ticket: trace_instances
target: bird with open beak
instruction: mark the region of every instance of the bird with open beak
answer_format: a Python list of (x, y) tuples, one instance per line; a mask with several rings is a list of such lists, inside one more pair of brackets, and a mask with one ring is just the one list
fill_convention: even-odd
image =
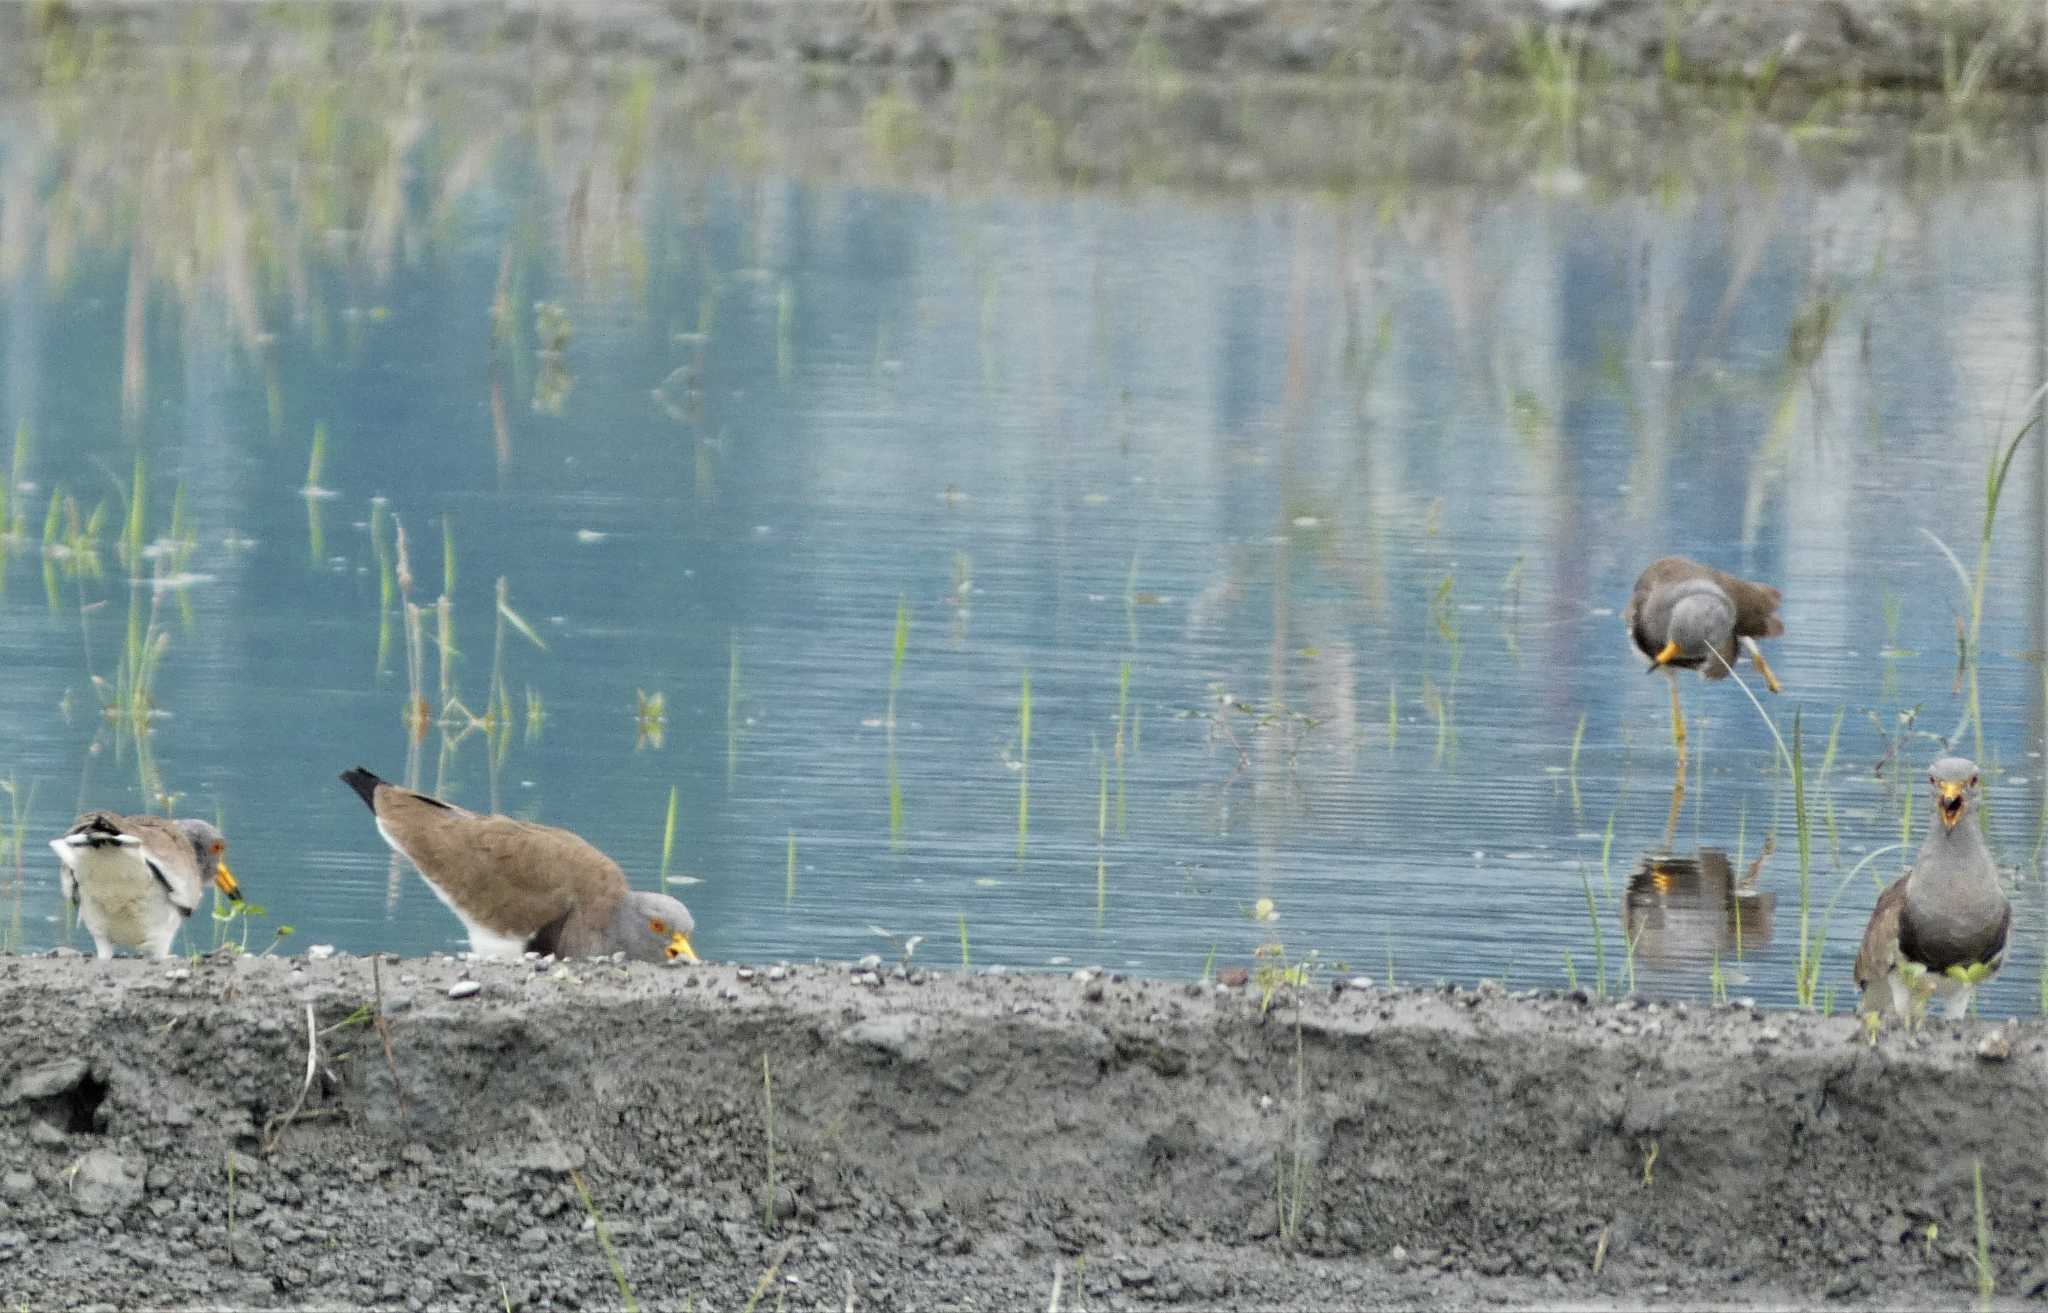
[(1944, 995), (1949, 1018), (1965, 1016), (1975, 987), (1989, 978), (2001, 965), (2011, 924), (2011, 906), (1978, 823), (1968, 818), (1976, 806), (1980, 772), (1972, 760), (1945, 756), (1928, 768), (1934, 811), (1928, 834), (1909, 871), (1880, 894), (1863, 937), (1853, 976), (1861, 991), (1859, 1010), (1866, 1018), (1873, 1040), (1886, 1010), (1915, 1025), (1931, 997)]

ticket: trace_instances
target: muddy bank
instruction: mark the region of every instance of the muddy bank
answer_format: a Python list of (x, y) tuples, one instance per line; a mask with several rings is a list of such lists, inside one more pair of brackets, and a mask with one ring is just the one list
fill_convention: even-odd
[[(1937, 194), (1968, 178), (2026, 170), (2037, 153), (2034, 101), (1994, 93), (2033, 76), (1998, 53), (2035, 45), (1938, 41), (1928, 23), (1962, 24), (1973, 7), (1930, 7), (1910, 22), (1868, 18), (1887, 4), (1827, 6), (1836, 27), (1918, 41), (1911, 68), (1950, 71), (1934, 91), (1901, 66), (1846, 93), (1838, 81), (1860, 63), (1815, 37), (1741, 81), (1665, 76), (1662, 38), (1623, 30), (1668, 12), (1705, 25), (1731, 6), (1609, 3), (1562, 26), (1527, 26), (1545, 7), (1478, 3), (1154, 5), (1003, 0), (870, 4), (858, 0), (559, 4), (333, 2), (279, 9), (247, 0), (216, 4), (95, 0), (53, 5), (0, 0), (0, 134), (63, 151), (79, 123), (97, 124), (111, 164), (80, 179), (88, 189), (134, 187), (195, 140), (274, 162), (265, 177), (293, 179), (324, 207), (374, 179), (384, 142), (427, 177), (529, 134), (545, 158), (604, 178), (607, 163), (653, 157), (821, 183), (992, 191), (1142, 189), (1361, 196), (1389, 208), (1443, 185), (1670, 193), (1674, 186), (1837, 187), (1866, 180)], [(1309, 71), (1270, 54), (1279, 45), (1376, 15), (1440, 34), (1365, 40), (1356, 59), (1317, 53)], [(1746, 31), (1774, 30), (1803, 5), (1758, 0)], [(304, 156), (310, 140), (346, 143), (350, 156), (309, 172)], [(123, 214), (162, 202), (126, 197), (95, 203), (99, 214)], [(1656, 51), (1654, 78), (1619, 76)], [(1793, 75), (1815, 51), (1828, 51), (1805, 80)], [(1512, 57), (1498, 43), (1521, 31)]]
[[(1445, 1303), (1959, 1305), (1976, 1290), (1971, 1161), (1982, 1159), (1997, 1291), (2016, 1300), (2048, 1290), (2045, 1032), (2023, 1026), (2005, 1062), (1980, 1060), (1976, 1024), (1868, 1050), (1848, 1019), (1591, 1003), (1553, 996), (1320, 989), (1261, 1018), (1256, 992), (1098, 978), (862, 978), (839, 966), (784, 969), (477, 966), (437, 959), (383, 964), (383, 1033), (370, 961), (223, 960), (170, 964), (37, 958), (0, 960), (0, 1300), (29, 1304), (576, 1308), (621, 1302), (591, 1211), (643, 1307), (738, 1307), (764, 1279), (802, 1307), (1043, 1306), (1059, 1271), (1063, 1307), (1249, 1307)], [(317, 1038), (308, 1082), (308, 1007)]]
[[(1567, 61), (1589, 73), (1694, 82), (1786, 82), (1826, 88), (1952, 91), (1963, 85), (2030, 91), (2048, 86), (2048, 57), (2040, 8), (1993, 0), (1930, 4), (1922, 0), (1509, 0), (505, 0), (413, 0), (402, 8), (427, 30), (464, 46), (533, 39), (590, 50), (632, 50), (676, 66), (748, 62), (950, 69), (993, 61), (1018, 69), (1067, 72), (1141, 66), (1197, 75), (1462, 76), (1549, 77)], [(62, 0), (22, 8), (85, 18), (142, 40), (181, 40), (191, 33), (183, 0)], [(322, 6), (342, 27), (368, 30), (389, 20), (383, 0), (343, 0)], [(268, 4), (230, 0), (228, 23), (252, 29), (279, 21)]]

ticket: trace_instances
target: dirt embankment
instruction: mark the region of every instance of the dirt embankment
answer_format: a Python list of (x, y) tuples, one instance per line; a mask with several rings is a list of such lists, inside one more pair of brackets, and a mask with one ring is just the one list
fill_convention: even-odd
[(559, 969), (422, 960), (381, 966), (385, 1032), (367, 1021), (378, 991), (367, 959), (148, 962), (0, 959), (0, 1296), (9, 1306), (578, 1307), (621, 1303), (592, 1212), (642, 1307), (739, 1307), (753, 1294), (807, 1308), (1044, 1307), (1059, 1272), (1061, 1307), (1794, 1303), (1956, 1307), (1976, 1291), (1972, 1163), (1981, 1159), (1996, 1290), (2016, 1300), (2046, 1289), (2048, 1034), (2025, 1025), (2001, 1063), (1977, 1057), (1978, 1025), (1865, 1048), (1848, 1020), (1465, 992), (1322, 990), (1262, 1016), (1255, 992), (1097, 978), (860, 978), (842, 967), (657, 969), (594, 963)]
[[(1548, 77), (1569, 71), (1693, 82), (1795, 83), (1817, 88), (2036, 91), (2048, 86), (2048, 46), (2041, 7), (2006, 0), (1530, 0), (412, 0), (400, 7), (427, 30), (470, 49), (537, 37), (590, 50), (634, 52), (681, 67), (753, 62), (951, 69), (978, 63), (1037, 73), (1162, 68), (1193, 76), (1267, 74), (1404, 75), (1433, 80), (1467, 74)], [(273, 6), (248, 0), (198, 6), (187, 0), (18, 0), (4, 7), (117, 24), (141, 39), (178, 41), (192, 34), (191, 10), (218, 9), (232, 28), (277, 24)], [(321, 7), (327, 21), (366, 31), (390, 20), (385, 0), (335, 0)]]

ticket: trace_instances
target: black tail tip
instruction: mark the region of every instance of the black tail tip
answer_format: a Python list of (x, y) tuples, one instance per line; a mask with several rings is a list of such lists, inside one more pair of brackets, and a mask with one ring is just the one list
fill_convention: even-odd
[(375, 810), (375, 791), (384, 781), (366, 769), (357, 767), (340, 773), (340, 780), (351, 787), (366, 805)]

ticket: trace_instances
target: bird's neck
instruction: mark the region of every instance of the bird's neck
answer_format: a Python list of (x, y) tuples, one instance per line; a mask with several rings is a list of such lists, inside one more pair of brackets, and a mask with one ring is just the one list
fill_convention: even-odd
[(1908, 910), (1940, 909), (1949, 914), (1980, 903), (1990, 908), (2004, 899), (1993, 862), (1978, 825), (1968, 818), (1951, 827), (1943, 825), (1937, 817), (1914, 865), (1906, 887)]

